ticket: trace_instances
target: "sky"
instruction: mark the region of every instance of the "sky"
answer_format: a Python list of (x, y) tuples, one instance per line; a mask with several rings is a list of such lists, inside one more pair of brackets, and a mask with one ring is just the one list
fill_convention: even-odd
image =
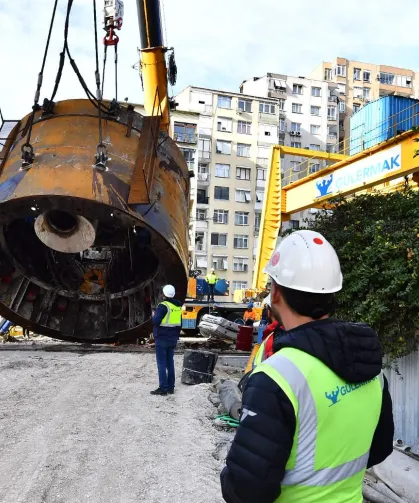
[[(178, 83), (171, 92), (175, 93), (190, 85), (238, 92), (240, 83), (245, 79), (271, 72), (306, 77), (321, 61), (331, 61), (337, 56), (355, 60), (419, 70), (419, 0), (352, 0), (347, 3), (327, 0), (161, 0), (167, 46), (174, 47), (178, 69)], [(17, 119), (27, 114), (31, 108), (41, 65), (54, 0), (0, 0), (0, 106), (6, 119)], [(136, 0), (125, 0), (125, 17), (119, 45), (119, 100), (127, 98), (131, 102), (142, 103), (143, 95), (137, 66), (139, 38), (136, 4)], [(95, 62), (92, 0), (75, 0), (70, 25), (69, 44), (70, 50), (91, 90), (95, 88), (94, 76)], [(63, 41), (65, 11), (67, 0), (58, 0), (59, 10), (54, 28), (45, 70), (41, 101), (51, 95)], [(84, 97), (83, 91), (67, 62), (57, 99)], [(112, 51), (108, 59), (105, 98), (114, 98)], [(102, 0), (97, 0), (99, 20), (100, 61), (103, 57)]]

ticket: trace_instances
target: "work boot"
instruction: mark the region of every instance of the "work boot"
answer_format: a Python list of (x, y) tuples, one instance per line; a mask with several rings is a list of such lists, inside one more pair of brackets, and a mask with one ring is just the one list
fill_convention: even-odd
[(155, 390), (150, 392), (150, 394), (154, 395), (167, 396), (167, 392), (161, 389), (162, 388), (158, 388)]
[(170, 391), (169, 389), (167, 393), (171, 395), (175, 394), (174, 393), (174, 389), (171, 389)]

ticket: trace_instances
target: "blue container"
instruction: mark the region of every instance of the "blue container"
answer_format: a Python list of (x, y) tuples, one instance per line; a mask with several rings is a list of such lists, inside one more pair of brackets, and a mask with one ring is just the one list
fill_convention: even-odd
[(350, 156), (372, 147), (414, 127), (419, 125), (419, 100), (397, 96), (385, 96), (364, 106), (350, 118)]
[[(229, 283), (223, 279), (219, 279), (216, 284), (214, 292), (215, 296), (224, 296), (229, 295)], [(197, 291), (197, 295), (203, 296), (208, 295), (209, 291), (208, 285), (204, 278), (197, 278), (197, 285), (196, 289)]]

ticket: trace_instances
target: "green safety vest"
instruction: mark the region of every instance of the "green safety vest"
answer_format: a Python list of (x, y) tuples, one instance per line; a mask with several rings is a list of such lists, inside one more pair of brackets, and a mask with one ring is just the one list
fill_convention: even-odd
[(164, 301), (160, 303), (167, 307), (167, 313), (161, 322), (160, 327), (178, 327), (182, 326), (182, 306), (176, 306), (169, 302)]
[(208, 274), (206, 277), (206, 281), (210, 284), (216, 284), (216, 283), (218, 279), (216, 275), (214, 274)]
[(270, 334), (261, 344), (257, 352), (253, 361), (252, 368), (256, 367), (264, 361), (264, 356), (266, 343), (269, 338), (270, 337), (274, 334)]
[(346, 382), (315, 357), (294, 348), (284, 348), (256, 367), (253, 373), (263, 372), (279, 385), (292, 403), (296, 418), (296, 430), (292, 449), (286, 468), (285, 476), (281, 483), (282, 491), (275, 503), (363, 503), (362, 484), (367, 465), (372, 439), (379, 420), (382, 398), (383, 378), (382, 374), (364, 383), (350, 384)]

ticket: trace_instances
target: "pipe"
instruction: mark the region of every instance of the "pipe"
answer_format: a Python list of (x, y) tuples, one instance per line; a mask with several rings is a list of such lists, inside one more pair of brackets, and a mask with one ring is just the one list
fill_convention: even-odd
[(141, 41), (140, 57), (141, 59), (140, 63), (144, 85), (144, 105), (147, 114), (151, 116), (162, 116), (161, 129), (167, 132), (170, 124), (168, 90), (167, 70), (165, 56), (166, 49), (163, 43), (162, 25), (159, 0), (137, 0), (138, 17)]

